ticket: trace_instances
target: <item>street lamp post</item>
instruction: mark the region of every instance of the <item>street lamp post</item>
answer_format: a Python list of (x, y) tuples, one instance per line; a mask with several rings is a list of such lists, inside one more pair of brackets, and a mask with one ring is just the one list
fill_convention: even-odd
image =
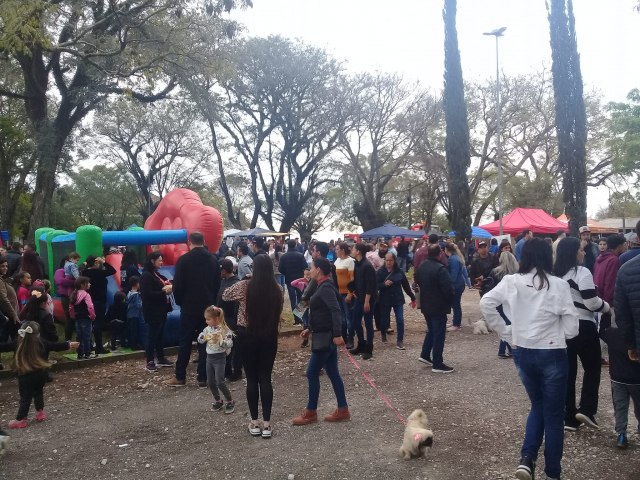
[(495, 36), (496, 54), (496, 134), (497, 138), (496, 143), (496, 152), (498, 175), (498, 203), (499, 225), (499, 233), (501, 237), (503, 234), (503, 184), (502, 159), (501, 123), (500, 81), (499, 60), (499, 39), (504, 33), (507, 27), (502, 27), (489, 32), (484, 32), (483, 35), (491, 36)]

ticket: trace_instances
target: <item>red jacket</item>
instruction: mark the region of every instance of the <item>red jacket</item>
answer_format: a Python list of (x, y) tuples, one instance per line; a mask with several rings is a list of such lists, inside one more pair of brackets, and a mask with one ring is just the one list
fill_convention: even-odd
[(598, 296), (611, 305), (613, 304), (615, 284), (618, 271), (620, 267), (620, 261), (618, 256), (612, 252), (607, 250), (599, 255), (596, 260), (594, 270), (594, 282), (597, 288)]

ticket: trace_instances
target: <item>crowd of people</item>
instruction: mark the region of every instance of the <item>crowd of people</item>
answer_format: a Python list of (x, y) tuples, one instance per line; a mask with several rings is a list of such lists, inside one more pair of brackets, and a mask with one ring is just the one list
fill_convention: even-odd
[[(376, 342), (387, 343), (394, 333), (396, 349), (405, 351), (404, 304), (419, 309), (425, 318), (426, 332), (418, 360), (430, 366), (433, 373), (449, 374), (455, 369), (443, 361), (446, 334), (458, 332), (463, 327), (462, 296), (465, 289), (477, 289), (484, 319), (500, 335), (499, 358), (512, 358), (532, 404), (516, 476), (522, 479), (533, 478), (539, 448), (545, 440), (545, 473), (549, 479), (559, 478), (564, 431), (574, 431), (584, 425), (598, 429), (597, 412), (602, 364), (610, 366), (618, 447), (626, 448), (629, 400), (633, 400), (636, 416), (640, 415), (640, 367), (637, 344), (640, 339), (640, 258), (640, 221), (634, 238), (627, 241), (622, 235), (612, 235), (595, 243), (587, 226), (580, 228), (580, 238), (567, 237), (559, 231), (556, 239), (535, 237), (530, 230), (523, 231), (513, 244), (508, 240), (478, 241), (477, 246), (434, 235), (416, 242), (404, 238), (367, 243), (313, 241), (306, 245), (295, 240), (227, 239), (216, 253), (209, 252), (200, 233), (189, 235), (189, 251), (178, 260), (172, 281), (162, 275), (163, 258), (159, 250), (148, 254), (141, 273), (134, 251), (125, 251), (120, 274), (122, 290), (108, 309), (106, 303), (107, 278), (116, 272), (103, 257), (89, 257), (81, 267), (78, 253), (70, 253), (53, 276), (65, 313), (65, 342), (59, 342), (53, 319), (53, 307), (43, 265), (32, 246), (14, 245), (0, 256), (0, 305), (2, 313), (2, 350), (14, 350), (21, 395), (20, 410), (9, 428), (25, 428), (30, 401), (35, 401), (37, 421), (45, 420), (43, 388), (49, 377), (48, 351), (76, 348), (78, 360), (108, 352), (102, 333), (107, 324), (111, 330), (111, 348), (122, 346), (146, 350), (145, 369), (152, 374), (162, 367), (174, 367), (175, 373), (167, 383), (170, 387), (186, 386), (193, 341), (197, 346), (196, 380), (199, 387), (209, 387), (213, 396), (212, 410), (232, 414), (236, 404), (226, 383), (246, 377), (246, 396), (251, 418), (247, 431), (254, 437), (272, 438), (273, 372), (285, 293), (301, 329), (302, 348), (310, 346), (307, 406), (291, 421), (296, 426), (316, 422), (321, 370), (325, 372), (336, 395), (337, 409), (323, 418), (330, 422), (349, 420), (351, 416), (338, 366), (338, 349), (344, 345), (350, 354), (371, 360)], [(175, 303), (181, 307), (179, 352), (175, 364), (164, 356), (163, 327)], [(575, 398), (579, 359), (584, 371), (579, 403)], [(608, 347), (609, 364), (602, 353), (601, 339)]]

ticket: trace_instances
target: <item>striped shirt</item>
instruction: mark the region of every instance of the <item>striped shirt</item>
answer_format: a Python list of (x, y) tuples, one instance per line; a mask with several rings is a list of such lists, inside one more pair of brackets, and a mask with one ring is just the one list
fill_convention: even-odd
[(574, 305), (578, 312), (579, 319), (591, 321), (595, 323), (593, 312), (607, 313), (610, 309), (609, 304), (600, 298), (597, 294), (596, 289), (591, 272), (585, 267), (579, 266), (568, 271), (562, 278), (569, 283)]

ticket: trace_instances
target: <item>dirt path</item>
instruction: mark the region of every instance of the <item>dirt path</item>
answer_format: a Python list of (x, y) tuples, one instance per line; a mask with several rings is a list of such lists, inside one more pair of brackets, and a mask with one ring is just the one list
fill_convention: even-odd
[[(512, 479), (517, 460), (529, 404), (511, 360), (498, 360), (496, 336), (473, 336), (470, 328), (448, 335), (444, 360), (457, 369), (452, 375), (438, 375), (417, 361), (424, 333), (424, 320), (415, 312), (407, 312), (406, 352), (395, 350), (393, 341), (383, 346), (377, 338), (373, 361), (358, 361), (398, 410), (407, 416), (416, 407), (425, 409), (435, 434), (434, 447), (426, 460), (402, 461), (397, 455), (403, 429), (394, 412), (387, 407), (343, 354), (339, 361), (353, 418), (351, 422), (333, 425), (322, 422), (306, 427), (292, 427), (289, 420), (305, 406), (307, 393), (304, 372), (309, 351), (298, 348), (299, 340), (291, 337), (282, 339), (274, 373), (274, 436), (271, 440), (253, 439), (247, 432), (248, 415), (243, 382), (232, 383), (238, 409), (231, 415), (210, 412), (211, 394), (193, 382), (193, 365), (189, 369), (188, 386), (177, 390), (162, 386), (172, 371), (152, 375), (143, 371), (143, 362), (131, 360), (57, 373), (55, 382), (46, 386), (45, 398), (50, 419), (42, 424), (31, 423), (27, 430), (13, 431), (9, 451), (0, 460), (0, 478), (33, 480), (49, 478), (158, 480), (163, 479), (287, 479), (291, 473), (299, 480), (308, 479)], [(583, 429), (566, 437), (563, 480), (636, 480), (640, 478), (640, 440), (634, 436), (628, 451), (618, 451), (614, 446), (613, 419), (608, 374), (603, 372), (599, 417), (602, 428), (598, 431)], [(0, 388), (0, 421), (5, 427), (17, 409), (17, 381), (5, 380)], [(336, 404), (328, 380), (323, 376), (319, 413), (330, 412)], [(465, 324), (478, 317), (477, 292), (464, 293)], [(630, 432), (637, 427), (634, 419), (630, 421)]]

